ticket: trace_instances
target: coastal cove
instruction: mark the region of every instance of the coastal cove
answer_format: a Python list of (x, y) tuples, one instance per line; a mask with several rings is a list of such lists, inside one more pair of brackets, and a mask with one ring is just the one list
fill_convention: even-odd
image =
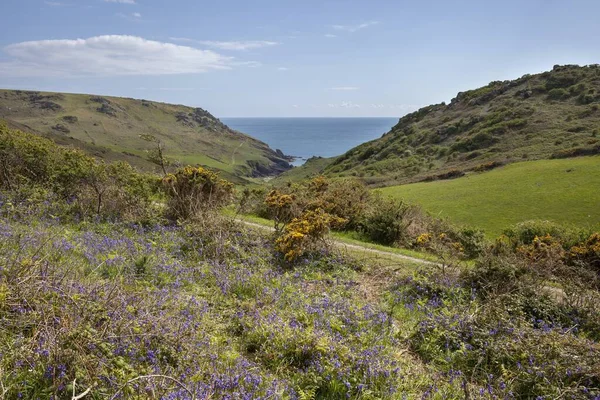
[(362, 143), (379, 138), (388, 131), (398, 122), (398, 118), (392, 117), (384, 117), (360, 118), (353, 118), (221, 118), (220, 120), (232, 129), (245, 133), (266, 143), (273, 149), (280, 149), (284, 154), (297, 157), (293, 164), (297, 166), (301, 165), (309, 158), (314, 156), (327, 157), (337, 156)]

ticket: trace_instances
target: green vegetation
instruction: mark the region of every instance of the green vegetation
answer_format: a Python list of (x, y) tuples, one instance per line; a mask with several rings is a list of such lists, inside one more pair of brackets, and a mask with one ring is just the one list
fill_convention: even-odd
[[(514, 226), (506, 236), (491, 244), (470, 229), (455, 230), (405, 204), (371, 194), (364, 185), (352, 180), (329, 181), (321, 178), (268, 191), (244, 189), (238, 204), (263, 210), (283, 224), (275, 235), (249, 230), (219, 212), (231, 201), (232, 185), (202, 167), (182, 167), (165, 176), (142, 174), (123, 163), (103, 163), (77, 150), (60, 147), (45, 138), (0, 126), (0, 387), (1, 398), (48, 399), (277, 399), (354, 400), (437, 398), (542, 398), (597, 399), (600, 391), (600, 236), (545, 223), (531, 223)], [(392, 236), (440, 254), (442, 263), (418, 267), (395, 260), (392, 264), (343, 257), (327, 242), (326, 231), (336, 226), (358, 229), (371, 236), (384, 230), (387, 220), (393, 224)], [(460, 259), (477, 252), (478, 258), (466, 265)]]
[[(475, 229), (457, 228), (443, 220), (427, 215), (418, 207), (371, 192), (359, 180), (349, 179), (328, 180), (322, 176), (295, 184), (288, 184), (270, 189), (245, 189), (238, 200), (238, 213), (254, 215), (254, 221), (264, 226), (266, 219), (271, 221), (278, 234), (286, 233), (280, 240), (288, 244), (280, 247), (281, 252), (299, 255), (308, 248), (318, 243), (327, 226), (333, 230), (333, 237), (349, 243), (362, 242), (363, 246), (367, 243), (387, 249), (394, 248), (398, 252), (406, 252), (428, 253), (425, 258), (437, 257), (442, 260), (451, 259), (473, 259), (480, 255), (484, 248), (483, 233)], [(312, 231), (319, 232), (318, 237), (313, 237)]]
[[(527, 159), (532, 160), (600, 154), (600, 66), (554, 66), (552, 71), (534, 75), (526, 75), (513, 81), (493, 82), (483, 88), (459, 93), (451, 102), (428, 106), (401, 118), (398, 124), (381, 138), (361, 145), (334, 159), (322, 171), (328, 177), (347, 176), (359, 177), (370, 186), (377, 187), (432, 180), (453, 178), (491, 163), (507, 164)], [(304, 176), (311, 171), (296, 170), (291, 177)]]
[(174, 167), (185, 165), (199, 165), (222, 171), (224, 175), (238, 183), (247, 183), (246, 177), (275, 175), (289, 169), (288, 162), (262, 142), (230, 129), (209, 113), (203, 109), (128, 98), (104, 97), (86, 95), (6, 90), (0, 90), (0, 119), (6, 120), (11, 127), (46, 137), (59, 144), (77, 147), (98, 158), (108, 161), (123, 160), (140, 169), (150, 171), (158, 170), (156, 163), (157, 142), (165, 156), (165, 160)]
[(563, 224), (589, 228), (598, 226), (600, 219), (600, 190), (600, 156), (552, 160), (543, 160), (517, 163), (481, 173), (473, 173), (458, 179), (388, 187), (381, 190), (383, 194), (414, 204), (418, 204), (434, 215), (447, 218), (455, 223), (482, 228), (489, 237), (496, 237), (513, 224), (532, 219), (550, 220)]

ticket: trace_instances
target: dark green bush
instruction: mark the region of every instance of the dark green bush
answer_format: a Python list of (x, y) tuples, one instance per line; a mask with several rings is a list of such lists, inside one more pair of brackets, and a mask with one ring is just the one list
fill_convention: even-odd
[(548, 93), (548, 99), (555, 100), (563, 100), (568, 98), (572, 95), (566, 90), (561, 88), (557, 88), (550, 90)]
[(408, 227), (411, 222), (408, 217), (414, 208), (403, 202), (378, 196), (373, 199), (372, 205), (361, 220), (359, 229), (363, 233), (370, 239), (378, 243), (389, 245), (397, 243), (408, 242), (409, 238)]
[(487, 241), (486, 243), (484, 232), (480, 230), (468, 228), (464, 228), (457, 231), (454, 235), (458, 243), (460, 243), (463, 249), (464, 256), (469, 259), (477, 257), (483, 253), (487, 246)]
[(497, 143), (498, 139), (494, 138), (490, 133), (484, 132), (480, 132), (474, 136), (465, 140), (456, 142), (450, 148), (455, 151), (465, 152), (472, 151), (489, 147), (496, 143)]
[(122, 162), (110, 164), (100, 163), (81, 151), (59, 146), (49, 140), (30, 134), (0, 126), (0, 186), (17, 199), (26, 200), (31, 203), (35, 198), (24, 195), (44, 189), (47, 197), (52, 198), (55, 193), (64, 205), (61, 210), (81, 218), (95, 217), (115, 219), (143, 221), (156, 217), (156, 210), (151, 201), (156, 192), (156, 181), (153, 177), (136, 172), (130, 165)]

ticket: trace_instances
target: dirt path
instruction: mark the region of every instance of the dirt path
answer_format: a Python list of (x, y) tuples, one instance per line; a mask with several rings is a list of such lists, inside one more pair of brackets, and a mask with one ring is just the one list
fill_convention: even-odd
[[(396, 260), (407, 261), (420, 264), (440, 266), (442, 264), (418, 258), (391, 252), (371, 248), (354, 244), (350, 244), (336, 239), (330, 239), (336, 247), (346, 251), (359, 251), (371, 255)], [(248, 226), (268, 231), (274, 231), (274, 228), (251, 222), (239, 219), (238, 221)]]

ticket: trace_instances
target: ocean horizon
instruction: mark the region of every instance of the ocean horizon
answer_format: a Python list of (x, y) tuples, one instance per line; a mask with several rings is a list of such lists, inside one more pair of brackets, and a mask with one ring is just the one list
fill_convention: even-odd
[(296, 157), (294, 165), (302, 165), (309, 157), (331, 157), (338, 156), (358, 145), (378, 138), (389, 131), (398, 121), (400, 117), (228, 117), (219, 119), (231, 128), (249, 135), (266, 143), (272, 148), (281, 150), (284, 154)]

